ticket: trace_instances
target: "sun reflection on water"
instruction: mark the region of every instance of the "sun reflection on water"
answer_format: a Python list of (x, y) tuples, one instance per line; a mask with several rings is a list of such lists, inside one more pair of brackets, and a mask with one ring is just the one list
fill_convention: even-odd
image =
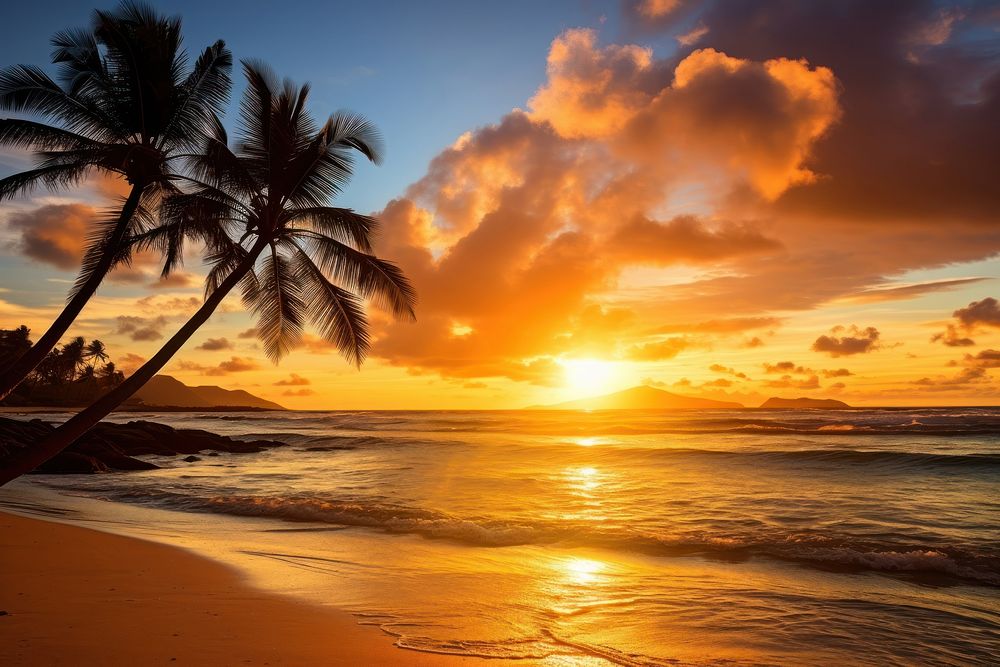
[(566, 560), (562, 562), (562, 566), (568, 577), (574, 583), (584, 585), (591, 584), (595, 582), (606, 567), (605, 563), (592, 559), (575, 557)]

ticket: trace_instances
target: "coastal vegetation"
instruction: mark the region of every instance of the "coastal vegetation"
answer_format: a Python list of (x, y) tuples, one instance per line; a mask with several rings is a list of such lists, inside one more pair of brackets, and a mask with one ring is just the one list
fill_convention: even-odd
[[(13, 406), (74, 406), (87, 405), (109, 390), (121, 384), (125, 376), (110, 359), (109, 353), (102, 342), (96, 339), (88, 341), (81, 337), (75, 337), (56, 349), (51, 350), (16, 389), (1, 400), (0, 405)], [(0, 330), (0, 360), (7, 361), (18, 357), (32, 347), (29, 329), (23, 325), (13, 330)]]

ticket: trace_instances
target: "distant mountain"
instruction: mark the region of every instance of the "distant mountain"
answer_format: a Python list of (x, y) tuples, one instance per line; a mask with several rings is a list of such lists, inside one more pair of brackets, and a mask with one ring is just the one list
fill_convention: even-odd
[(803, 409), (843, 409), (852, 407), (844, 402), (832, 399), (815, 399), (803, 397), (793, 399), (789, 399), (777, 397), (771, 397), (764, 402), (759, 408)]
[(170, 376), (164, 375), (156, 375), (137, 392), (133, 398), (139, 399), (144, 406), (194, 408), (231, 407), (264, 409), (269, 410), (284, 410), (284, 407), (253, 395), (243, 390), (227, 390), (217, 386), (200, 386), (190, 387)]
[(534, 406), (530, 409), (583, 410), (647, 409), (736, 408), (745, 407), (739, 403), (719, 401), (675, 394), (648, 386), (638, 386), (626, 390), (606, 395), (549, 405)]

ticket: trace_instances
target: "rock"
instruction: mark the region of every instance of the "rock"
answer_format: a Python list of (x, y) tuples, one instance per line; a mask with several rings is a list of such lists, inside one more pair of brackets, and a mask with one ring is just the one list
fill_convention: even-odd
[[(192, 462), (201, 459), (193, 455), (210, 450), (208, 456), (218, 456), (218, 452), (241, 453), (253, 453), (285, 445), (281, 442), (264, 440), (243, 441), (197, 429), (175, 429), (166, 425), (140, 420), (121, 424), (101, 422), (63, 452), (41, 466), (33, 472), (49, 474), (72, 474), (136, 470), (148, 470), (160, 468), (156, 464), (134, 457), (148, 455), (171, 456), (187, 454), (185, 461)], [(0, 468), (5, 457), (26, 446), (30, 446), (54, 430), (54, 426), (36, 419), (30, 421), (0, 418)]]
[(183, 461), (188, 462), (195, 462), (203, 460), (199, 456), (190, 455), (182, 459)]

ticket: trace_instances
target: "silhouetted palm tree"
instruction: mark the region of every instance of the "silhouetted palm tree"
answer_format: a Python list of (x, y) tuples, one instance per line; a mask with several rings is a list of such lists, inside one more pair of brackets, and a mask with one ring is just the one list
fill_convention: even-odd
[(101, 363), (105, 362), (109, 357), (105, 346), (103, 342), (97, 339), (94, 339), (87, 344), (84, 351), (84, 357), (89, 361)]
[(304, 109), (309, 87), (297, 88), (286, 80), (283, 85), (261, 64), (243, 63), (249, 85), (241, 106), (239, 138), (233, 152), (219, 123), (192, 167), (203, 183), (188, 194), (174, 198), (165, 209), (166, 224), (143, 237), (147, 245), (167, 248), (167, 266), (180, 261), (183, 239), (193, 237), (204, 241), (213, 267), (208, 276), (205, 303), (155, 355), (123, 383), (63, 424), (38, 444), (22, 450), (0, 470), (0, 485), (29, 471), (61, 451), (117, 407), (157, 373), (210, 316), (227, 295), (239, 285), (245, 305), (257, 317), (256, 328), (269, 357), (277, 361), (298, 341), (307, 319), (352, 362), (360, 366), (370, 346), (364, 299), (388, 308), (396, 316), (413, 318), (414, 291), (397, 267), (370, 254), (374, 219), (346, 209), (329, 207), (329, 200), (341, 192), (353, 172), (353, 150), (376, 162), (380, 162), (380, 139), (372, 124), (357, 115), (337, 113), (319, 127)]
[(151, 7), (127, 1), (115, 12), (95, 11), (92, 29), (60, 32), (53, 39), (53, 62), (59, 66), (58, 83), (38, 67), (19, 65), (0, 70), (0, 109), (25, 113), (44, 121), (15, 118), (0, 119), (0, 145), (36, 151), (37, 165), (32, 169), (0, 180), (0, 200), (31, 192), (39, 184), (53, 189), (73, 185), (94, 172), (122, 175), (131, 187), (119, 210), (94, 223), (81, 271), (64, 310), (36, 344), (0, 372), (0, 400), (7, 395), (53, 349), (114, 265), (130, 261), (129, 234), (150, 221), (149, 215), (162, 195), (173, 190), (173, 161), (198, 141), (207, 122), (220, 113), (229, 96), (232, 57), (221, 40), (204, 50), (191, 69), (181, 48), (180, 19), (160, 16)]
[(79, 369), (84, 365), (85, 358), (86, 340), (82, 337), (75, 337), (69, 342), (63, 345), (59, 352), (59, 356), (62, 380), (67, 381), (72, 381), (76, 376)]

